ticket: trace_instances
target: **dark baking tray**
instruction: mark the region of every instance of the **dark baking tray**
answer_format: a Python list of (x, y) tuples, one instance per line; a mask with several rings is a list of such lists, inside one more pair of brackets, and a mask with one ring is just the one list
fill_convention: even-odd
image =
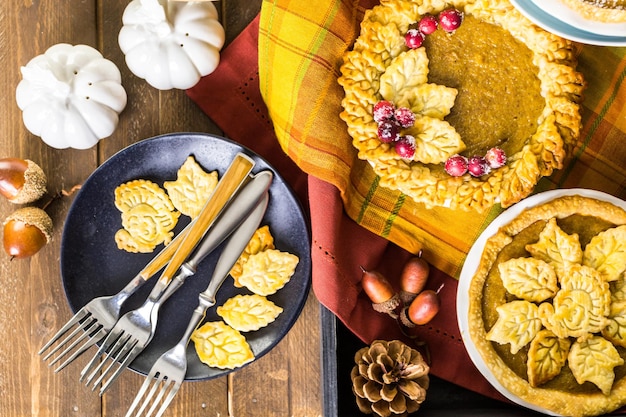
[[(324, 390), (324, 417), (366, 417), (357, 408), (350, 378), (350, 372), (354, 364), (354, 353), (366, 345), (353, 334), (327, 309), (322, 306), (321, 311), (323, 349), (322, 354)], [(530, 417), (543, 415), (511, 404), (492, 399), (463, 388), (431, 375), (431, 381), (426, 400), (414, 415), (422, 417), (457, 417), (470, 416), (475, 417), (508, 416), (517, 417), (526, 416)]]

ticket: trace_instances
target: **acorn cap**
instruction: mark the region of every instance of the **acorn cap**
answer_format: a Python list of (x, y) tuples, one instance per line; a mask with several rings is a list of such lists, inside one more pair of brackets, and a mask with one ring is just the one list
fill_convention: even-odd
[(8, 201), (17, 204), (24, 204), (34, 202), (43, 196), (46, 192), (47, 177), (41, 167), (31, 160), (25, 159), (27, 164), (27, 168), (24, 173), (24, 185), (15, 196)]
[(46, 242), (49, 243), (51, 239), (53, 228), (53, 221), (44, 210), (36, 207), (24, 207), (15, 211), (4, 220), (3, 225), (4, 225), (13, 220), (22, 222), (28, 225), (35, 226), (42, 232), (46, 239)]

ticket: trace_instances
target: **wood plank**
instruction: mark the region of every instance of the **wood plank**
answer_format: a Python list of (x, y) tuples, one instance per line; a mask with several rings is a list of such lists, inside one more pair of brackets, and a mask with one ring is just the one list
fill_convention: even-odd
[[(101, 414), (99, 400), (79, 384), (68, 384), (67, 380), (77, 380), (79, 367), (68, 368), (63, 375), (55, 375), (36, 353), (42, 345), (70, 315), (61, 286), (59, 266), (60, 231), (71, 200), (63, 199), (52, 204), (48, 210), (56, 229), (52, 242), (30, 259), (9, 261), (3, 251), (0, 260), (0, 275), (3, 282), (0, 293), (0, 364), (0, 390), (4, 399), (0, 403), (0, 415), (11, 416), (64, 416), (77, 411), (84, 416), (97, 416)], [(3, 116), (0, 120), (0, 157), (12, 156), (32, 159), (42, 167), (48, 176), (48, 187), (51, 194), (82, 180), (95, 168), (95, 151), (54, 150), (26, 130), (14, 98), (15, 88), (21, 79), (20, 67), (56, 43), (70, 41), (95, 46), (96, 33), (92, 23), (95, 12), (95, 1), (68, 0), (60, 3), (55, 0), (0, 2), (0, 44), (2, 68), (1, 88), (4, 93), (0, 102), (0, 110)], [(0, 204), (0, 212), (4, 218), (16, 207), (2, 200)]]

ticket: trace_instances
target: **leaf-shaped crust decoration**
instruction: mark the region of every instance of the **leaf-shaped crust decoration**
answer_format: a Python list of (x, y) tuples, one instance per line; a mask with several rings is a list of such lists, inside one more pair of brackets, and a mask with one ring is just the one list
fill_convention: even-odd
[(256, 230), (251, 239), (230, 272), (230, 274), (234, 281), (234, 285), (237, 287), (244, 287), (239, 281), (239, 278), (243, 272), (243, 266), (247, 261), (250, 255), (258, 253), (267, 249), (274, 249), (274, 239), (268, 225), (264, 225)]
[(220, 321), (216, 322), (208, 322), (203, 325), (192, 333), (191, 339), (194, 343), (196, 352), (200, 360), (208, 366), (223, 369), (234, 369), (252, 361), (254, 359), (254, 355), (244, 336), (238, 331)]
[(178, 211), (192, 218), (197, 217), (206, 202), (217, 186), (218, 180), (218, 175), (217, 171), (205, 172), (199, 164), (195, 160), (193, 156), (188, 156), (186, 160), (177, 172), (177, 177), (176, 181), (168, 181), (164, 182), (164, 187), (167, 191), (172, 202)]
[(610, 282), (610, 287), (612, 303), (616, 303), (626, 301), (626, 272), (624, 272), (618, 280)]
[(411, 49), (402, 53), (393, 59), (387, 69), (380, 77), (380, 93), (383, 98), (390, 101), (395, 102), (399, 91), (417, 87), (427, 82), (429, 73), (428, 66), (429, 61), (424, 48)]
[(397, 91), (395, 101), (397, 107), (406, 107), (412, 110), (414, 114), (440, 119), (442, 119), (448, 115), (454, 105), (458, 90), (438, 84), (427, 83), (415, 87), (407, 88), (401, 88)]
[(549, 381), (560, 374), (562, 368), (566, 362), (571, 344), (570, 339), (559, 338), (549, 331), (544, 329), (538, 332), (537, 336), (532, 341), (529, 348), (527, 366), (527, 373), (529, 382), (533, 387), (537, 387)]
[(603, 336), (614, 344), (626, 348), (626, 301), (614, 302), (611, 305), (608, 324), (602, 331)]
[(526, 245), (526, 249), (534, 257), (545, 261), (553, 265), (558, 275), (570, 265), (575, 264), (579, 264), (582, 262), (583, 254), (579, 240), (578, 234), (569, 235), (562, 230), (558, 225), (555, 218), (551, 218), (547, 223), (545, 227), (540, 234), (537, 243)]
[(294, 272), (299, 260), (298, 256), (292, 254), (274, 249), (269, 249), (250, 256), (243, 267), (243, 272), (239, 279), (239, 283), (246, 287), (254, 293), (265, 296), (273, 294), (284, 286), (290, 279)]
[(600, 336), (593, 336), (583, 341), (577, 341), (572, 345), (568, 358), (569, 366), (577, 382), (581, 384), (588, 381), (594, 384), (601, 390), (604, 395), (609, 395), (615, 378), (613, 368), (621, 365), (625, 362), (620, 356), (616, 348), (608, 341)]
[(487, 334), (486, 339), (501, 344), (505, 344), (510, 343), (510, 353), (515, 354), (522, 348), (532, 341), (541, 329), (542, 323), (538, 314), (538, 307), (534, 304), (524, 300), (517, 300), (501, 305), (496, 308), (499, 316), (496, 322)]
[(607, 281), (614, 281), (619, 279), (626, 269), (626, 225), (612, 228), (600, 233), (593, 237), (585, 249), (582, 263), (598, 270)]
[(503, 284), (508, 292), (520, 298), (534, 302), (541, 302), (554, 296), (559, 289), (556, 274), (553, 268), (547, 263), (541, 260), (533, 258), (516, 258), (500, 263), (498, 267)]
[(445, 162), (450, 156), (461, 152), (465, 149), (465, 145), (460, 136), (452, 126), (446, 121), (425, 116), (417, 117), (412, 127), (406, 130), (405, 134), (415, 137), (415, 153), (413, 159), (426, 164), (435, 164)]
[(610, 311), (611, 296), (608, 283), (603, 279), (597, 271), (589, 267), (580, 265), (573, 265), (567, 269), (561, 279), (561, 288), (554, 298), (552, 303), (542, 303), (539, 307), (539, 315), (544, 326), (559, 337), (585, 337), (592, 333), (599, 332), (610, 323), (607, 317)]
[(217, 314), (229, 325), (240, 332), (244, 332), (255, 331), (273, 322), (283, 310), (283, 309), (272, 302), (265, 297), (256, 294), (248, 295), (239, 294), (229, 299), (221, 306), (216, 309)]

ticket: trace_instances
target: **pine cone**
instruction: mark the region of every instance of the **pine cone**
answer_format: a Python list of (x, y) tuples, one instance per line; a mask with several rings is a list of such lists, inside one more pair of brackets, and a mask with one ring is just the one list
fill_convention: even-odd
[(426, 396), (426, 391), (429, 385), (429, 367), (418, 351), (397, 340), (388, 341), (376, 340), (369, 346), (359, 350), (355, 356), (356, 366), (352, 369), (351, 376), (353, 383), (353, 391), (356, 396), (356, 401), (361, 412), (368, 414), (375, 414), (382, 417), (394, 416), (405, 416), (419, 409)]

